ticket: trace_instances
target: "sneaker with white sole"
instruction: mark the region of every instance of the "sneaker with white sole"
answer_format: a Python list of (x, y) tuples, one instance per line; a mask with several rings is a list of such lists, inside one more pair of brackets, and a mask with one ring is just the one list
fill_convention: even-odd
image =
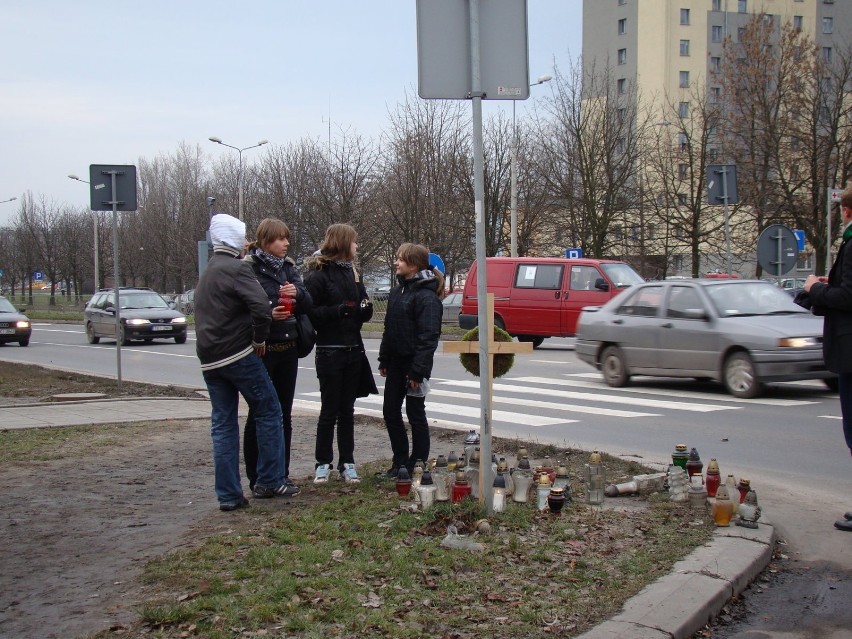
[(341, 480), (347, 483), (360, 483), (360, 478), (357, 473), (355, 467), (354, 463), (344, 463), (343, 466), (343, 470), (340, 471), (340, 476)]
[(315, 484), (320, 483), (324, 483), (328, 482), (332, 468), (332, 464), (321, 464), (316, 467), (314, 480), (313, 481)]

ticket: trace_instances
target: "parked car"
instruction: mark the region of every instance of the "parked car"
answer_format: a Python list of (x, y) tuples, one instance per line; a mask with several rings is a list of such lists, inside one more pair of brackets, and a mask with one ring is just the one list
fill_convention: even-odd
[[(493, 257), (486, 260), (488, 292), (495, 295), (495, 325), (522, 341), (530, 341), (537, 348), (547, 336), (574, 336), (578, 316), (585, 306), (603, 304), (632, 285), (644, 282), (640, 275), (626, 263), (609, 260), (585, 259), (512, 257)], [(475, 261), (466, 278), (459, 320), (460, 328), (470, 329), (478, 325), (477, 264)]]
[[(154, 339), (173, 338), (178, 345), (187, 341), (187, 319), (182, 313), (170, 308), (163, 298), (153, 290), (148, 288), (121, 287), (118, 292), (121, 307), (120, 316), (121, 323), (118, 338), (122, 345), (127, 345), (133, 340), (143, 340), (149, 343)], [(94, 295), (84, 309), (85, 330), (89, 344), (97, 344), (102, 337), (116, 339), (115, 298), (114, 289), (103, 289)]]
[(793, 278), (784, 278), (779, 281), (779, 286), (785, 290), (800, 289), (803, 287), (806, 279), (805, 277), (795, 277)]
[(721, 381), (731, 395), (743, 398), (757, 397), (768, 382), (814, 379), (823, 379), (830, 389), (836, 389), (837, 378), (825, 368), (822, 352), (822, 320), (794, 303), (789, 295), (771, 283), (759, 280), (703, 279), (649, 283), (638, 286), (599, 308), (586, 308), (580, 316), (575, 347), (577, 356), (601, 371), (607, 384), (614, 387), (625, 386), (633, 375), (684, 377)]
[(442, 323), (458, 324), (459, 315), (461, 306), (462, 293), (458, 292), (454, 292), (446, 295), (442, 301), (443, 310), (442, 315)]
[(390, 291), (392, 287), (390, 286), (379, 286), (368, 292), (369, 296), (372, 302), (383, 301), (388, 301)]
[(28, 346), (30, 339), (32, 330), (30, 320), (23, 313), (23, 309), (16, 309), (12, 303), (4, 297), (0, 297), (0, 343), (17, 342), (20, 346), (24, 347)]

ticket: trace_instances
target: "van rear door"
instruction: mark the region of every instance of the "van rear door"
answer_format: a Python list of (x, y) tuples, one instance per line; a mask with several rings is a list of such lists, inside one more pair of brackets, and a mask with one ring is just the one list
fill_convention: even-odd
[(614, 294), (611, 290), (611, 284), (596, 266), (587, 264), (571, 264), (567, 287), (562, 299), (561, 320), (562, 318), (561, 334), (571, 336), (575, 335), (580, 312), (587, 306), (600, 306), (607, 302)]
[(509, 302), (510, 312), (505, 315), (507, 330), (513, 334), (525, 334), (550, 336), (559, 334), (561, 320), (560, 299), (562, 295), (563, 283), (566, 269), (564, 264), (544, 263), (521, 263), (517, 266)]

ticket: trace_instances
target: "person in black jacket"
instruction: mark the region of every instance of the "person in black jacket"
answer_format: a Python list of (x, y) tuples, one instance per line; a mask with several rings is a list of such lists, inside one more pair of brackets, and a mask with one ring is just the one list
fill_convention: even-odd
[(317, 425), (315, 483), (327, 482), (333, 467), (333, 446), (336, 423), (337, 431), (338, 461), (337, 467), (341, 480), (351, 483), (360, 482), (354, 459), (354, 405), (361, 383), (362, 361), (365, 356), (360, 332), (362, 324), (372, 318), (373, 308), (353, 263), (357, 254), (357, 233), (352, 226), (345, 224), (332, 224), (327, 230), (319, 251), (305, 261), (305, 285), (313, 300), (313, 307), (309, 314), (316, 332), (315, 361), (321, 396), (321, 407)]
[[(379, 356), (379, 373), (385, 378), (383, 414), (393, 453), (392, 468), (385, 474), (391, 478), (396, 477), (400, 467), (406, 466), (410, 474), (417, 460), (427, 461), (430, 449), (430, 436), (425, 411), (425, 397), (428, 385), (423, 383), (431, 376), (433, 358), (441, 333), (442, 307), (440, 296), (443, 292), (444, 280), (440, 272), (429, 265), (429, 253), (427, 248), (419, 244), (405, 243), (398, 248), (395, 264), (398, 283), (390, 292)], [(409, 455), (408, 438), (401, 411), (403, 400), (411, 430), (412, 447)]]
[[(290, 234), (289, 228), (283, 221), (267, 217), (258, 224), (255, 241), (250, 244), (245, 260), (250, 264), (258, 281), (267, 295), (272, 312), (272, 322), (263, 361), (277, 394), (283, 417), (282, 425), (284, 440), (283, 460), (285, 481), (291, 488), (293, 496), (301, 491), (289, 478), (292, 435), (292, 409), (298, 370), (298, 359), (296, 345), (297, 335), (295, 313), (308, 313), (312, 306), (311, 296), (307, 291), (292, 259), (287, 256)], [(254, 413), (250, 408), (244, 430), (244, 458), (247, 477), (253, 490), (257, 477), (257, 439)], [(279, 305), (279, 299), (281, 295), (294, 299), (292, 312)]]
[(241, 488), (239, 462), (239, 426), (238, 415), (239, 395), (243, 396), (255, 415), (258, 448), (257, 481), (253, 493), (256, 498), (292, 495), (283, 479), (281, 409), (273, 385), (260, 358), (264, 353), (272, 319), (268, 299), (248, 263), (240, 259), (245, 246), (245, 224), (232, 216), (220, 213), (213, 216), (210, 225), (213, 253), (195, 290), (196, 351), (212, 405), (211, 428), (216, 492), (221, 510), (232, 511), (249, 505)]
[[(840, 206), (843, 227), (842, 242), (828, 276), (809, 275), (803, 286), (815, 314), (824, 315), (823, 352), (826, 366), (829, 370), (838, 374), (839, 392), (843, 428), (846, 444), (852, 454), (852, 240), (852, 188), (848, 188), (841, 193)], [(835, 522), (834, 526), (841, 530), (852, 532), (852, 511), (845, 513), (844, 518)]]

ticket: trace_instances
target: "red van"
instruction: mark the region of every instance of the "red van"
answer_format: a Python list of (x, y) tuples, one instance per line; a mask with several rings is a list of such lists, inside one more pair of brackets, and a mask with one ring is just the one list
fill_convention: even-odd
[[(584, 307), (602, 305), (625, 289), (644, 280), (630, 265), (618, 261), (591, 259), (494, 257), (486, 259), (488, 292), (495, 295), (495, 324), (522, 341), (531, 341), (537, 348), (547, 336), (574, 336), (579, 314)], [(467, 275), (459, 318), (460, 328), (469, 329), (478, 325), (477, 280), (477, 265), (475, 261)]]

